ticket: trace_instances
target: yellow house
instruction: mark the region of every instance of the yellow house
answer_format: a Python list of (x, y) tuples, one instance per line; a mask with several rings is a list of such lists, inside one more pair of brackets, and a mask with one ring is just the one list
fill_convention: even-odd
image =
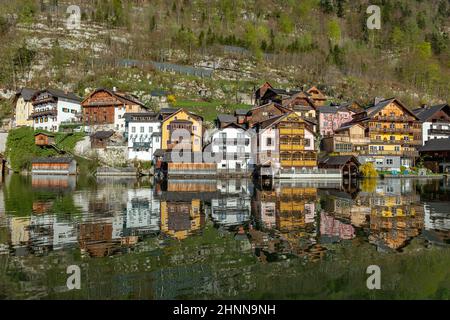
[(182, 145), (184, 149), (190, 149), (194, 152), (202, 152), (203, 130), (203, 118), (199, 116), (182, 109), (181, 109), (162, 120), (162, 142), (161, 146), (163, 150), (171, 150), (178, 146)]
[(374, 106), (354, 116), (355, 120), (365, 124), (368, 129), (370, 141), (368, 148), (368, 153), (375, 155), (390, 155), (406, 157), (414, 157), (417, 153), (415, 147), (421, 145), (421, 125), (416, 115), (412, 112), (397, 99), (393, 98), (379, 102)]
[(293, 167), (317, 167), (317, 154), (314, 147), (314, 137), (308, 129), (306, 122), (302, 119), (294, 112), (283, 117), (275, 124), (279, 131), (279, 140), (280, 160), (282, 168)]
[(18, 127), (28, 126), (33, 127), (33, 120), (29, 118), (33, 112), (32, 98), (36, 92), (36, 90), (27, 88), (24, 88), (16, 93), (14, 101), (15, 107), (15, 126)]

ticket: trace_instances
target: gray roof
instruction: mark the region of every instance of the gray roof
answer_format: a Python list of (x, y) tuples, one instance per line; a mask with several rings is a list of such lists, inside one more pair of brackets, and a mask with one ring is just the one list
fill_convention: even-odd
[(80, 97), (75, 94), (71, 92), (67, 92), (62, 90), (56, 89), (47, 89), (42, 91), (48, 91), (51, 95), (52, 95), (56, 97), (74, 101), (79, 102), (83, 101), (82, 100)]
[(324, 107), (319, 107), (318, 111), (320, 112), (318, 113), (337, 113), (339, 111), (339, 107), (333, 106), (322, 106)]
[(127, 122), (152, 122), (159, 121), (158, 118), (158, 114), (150, 112), (142, 112), (140, 113), (125, 113), (124, 117)]
[(222, 123), (232, 123), (236, 121), (236, 117), (232, 115), (226, 114), (221, 114), (217, 116), (218, 121)]
[(56, 157), (58, 158), (46, 157), (48, 158), (42, 157), (44, 158), (34, 158), (32, 161), (32, 163), (70, 163), (75, 160), (74, 159), (69, 157)]
[(239, 109), (235, 110), (235, 115), (247, 115), (247, 114), (249, 111), (250, 110), (242, 109)]
[(97, 139), (107, 139), (114, 135), (114, 131), (98, 131), (91, 135), (92, 138)]
[(420, 108), (413, 110), (414, 114), (418, 117), (420, 121), (424, 122), (426, 121), (433, 116), (433, 115), (441, 110), (447, 106), (450, 106), (447, 104), (439, 104), (441, 105), (437, 105), (429, 107)]
[(431, 151), (431, 152), (436, 151), (450, 151), (450, 138), (446, 138), (448, 139), (434, 139), (428, 140), (426, 144), (419, 149), (420, 152), (424, 152)]
[(334, 165), (342, 166), (346, 164), (351, 160), (356, 161), (357, 165), (359, 163), (355, 156), (349, 155), (343, 155), (341, 156), (327, 156), (323, 158), (320, 159), (319, 162), (321, 165), (325, 165), (336, 166)]
[(171, 114), (176, 112), (180, 109), (178, 108), (161, 108), (160, 113), (167, 114)]
[(17, 92), (16, 95), (18, 96), (22, 96), (23, 99), (28, 102), (28, 101), (32, 101), (31, 100), (36, 92), (37, 92), (37, 90), (29, 88), (23, 88)]

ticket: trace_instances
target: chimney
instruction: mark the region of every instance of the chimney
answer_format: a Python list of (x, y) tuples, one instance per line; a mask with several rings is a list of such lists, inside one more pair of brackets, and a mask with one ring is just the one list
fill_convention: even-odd
[(421, 106), (421, 108), (426, 109), (428, 109), (428, 105), (426, 103), (422, 103)]
[(113, 92), (117, 92), (117, 87), (114, 86), (113, 88)]

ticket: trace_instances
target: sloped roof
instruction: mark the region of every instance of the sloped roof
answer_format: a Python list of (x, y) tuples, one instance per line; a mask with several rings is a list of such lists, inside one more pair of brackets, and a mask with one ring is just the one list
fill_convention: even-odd
[(114, 131), (98, 131), (91, 135), (92, 138), (97, 139), (107, 139), (114, 135)]
[(44, 92), (48, 92), (51, 95), (58, 98), (61, 98), (73, 101), (80, 102), (82, 101), (82, 99), (74, 93), (70, 92), (62, 91), (64, 90), (55, 89), (49, 88), (51, 89), (45, 89), (40, 91), (36, 91), (33, 96), (33, 98), (37, 96), (39, 94)]
[(351, 161), (355, 162), (358, 166), (359, 165), (359, 161), (354, 156), (350, 155), (341, 155), (337, 156), (327, 156), (320, 159), (319, 160), (319, 164), (321, 165), (338, 166), (342, 166), (346, 164)]
[(236, 117), (232, 115), (226, 114), (221, 114), (217, 116), (218, 121), (224, 123), (231, 123), (236, 121)]
[(68, 157), (59, 157), (55, 158), (47, 157), (48, 158), (43, 157), (41, 158), (35, 158), (30, 161), (34, 164), (35, 163), (70, 163), (75, 159)]
[(35, 93), (39, 91), (34, 89), (28, 88), (22, 88), (21, 90), (17, 91), (16, 96), (22, 96), (23, 99), (28, 102), (29, 101), (31, 101)]
[(420, 121), (425, 122), (435, 114), (440, 111), (447, 106), (450, 106), (447, 104), (439, 104), (441, 105), (436, 105), (434, 106), (421, 108), (413, 110), (414, 114), (418, 117)]
[(83, 105), (90, 97), (91, 97), (97, 93), (102, 91), (106, 92), (117, 99), (123, 103), (130, 103), (139, 105), (142, 107), (146, 108), (146, 106), (140, 101), (139, 101), (137, 97), (133, 95), (121, 92), (111, 90), (103, 88), (98, 88), (86, 97), (82, 102)]
[(242, 115), (240, 116), (244, 115), (248, 115), (246, 114), (250, 111), (249, 110), (243, 109), (238, 109), (236, 110), (235, 111), (235, 115)]
[(420, 152), (426, 152), (431, 151), (429, 152), (438, 151), (450, 151), (450, 138), (446, 139), (434, 139), (428, 140), (426, 144), (419, 149)]

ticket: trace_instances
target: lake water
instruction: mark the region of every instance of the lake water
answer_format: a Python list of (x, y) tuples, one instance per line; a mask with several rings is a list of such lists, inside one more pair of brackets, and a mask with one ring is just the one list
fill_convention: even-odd
[[(336, 183), (291, 182), (257, 183), (247, 180), (173, 180), (157, 183), (150, 178), (141, 180), (123, 178), (27, 177), (12, 174), (0, 186), (0, 299), (279, 299), (414, 299), (423, 298), (450, 299), (450, 182), (446, 180), (412, 180), (405, 179), (365, 180), (351, 186), (342, 186)], [(369, 290), (366, 285), (367, 267), (378, 265), (381, 271), (381, 290)], [(66, 269), (73, 264), (81, 269), (81, 290), (68, 290)]]

